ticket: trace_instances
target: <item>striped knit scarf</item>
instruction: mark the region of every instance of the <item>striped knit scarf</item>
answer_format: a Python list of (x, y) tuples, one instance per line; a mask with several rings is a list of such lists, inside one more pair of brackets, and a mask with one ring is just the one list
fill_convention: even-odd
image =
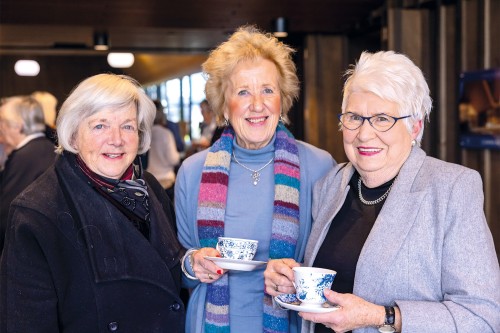
[[(274, 205), (272, 231), (269, 254), (269, 259), (288, 258), (294, 258), (299, 231), (299, 207), (300, 173), (298, 150), (294, 137), (280, 122), (276, 129), (274, 171), (275, 186), (274, 191)], [(215, 247), (218, 237), (224, 236), (224, 222), (231, 157), (233, 148), (234, 130), (230, 126), (224, 130), (220, 139), (213, 144), (209, 151), (203, 168), (198, 201), (197, 222), (201, 247)], [(205, 333), (230, 333), (229, 320), (229, 295), (228, 274), (224, 274), (219, 280), (207, 285), (205, 312)], [(283, 310), (273, 308), (271, 296), (264, 294), (263, 321), (264, 332), (276, 333), (289, 331), (288, 312)]]

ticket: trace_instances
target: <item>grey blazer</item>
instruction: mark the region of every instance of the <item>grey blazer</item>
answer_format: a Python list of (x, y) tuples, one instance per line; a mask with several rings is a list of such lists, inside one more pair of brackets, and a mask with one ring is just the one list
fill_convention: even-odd
[[(482, 182), (480, 176), (476, 171), (429, 157), (419, 147), (414, 147), (409, 157), (401, 169), (392, 189), (362, 249), (357, 265), (354, 286), (354, 294), (378, 305), (398, 305), (402, 316), (402, 332), (500, 332), (500, 269), (491, 234), (484, 215)], [(311, 266), (335, 216), (343, 204), (349, 189), (349, 181), (355, 170), (351, 162), (336, 167), (316, 184), (313, 194), (313, 226), (305, 252), (305, 265)], [(303, 320), (302, 332), (314, 332), (314, 324)], [(375, 327), (354, 330), (354, 332), (378, 332)]]

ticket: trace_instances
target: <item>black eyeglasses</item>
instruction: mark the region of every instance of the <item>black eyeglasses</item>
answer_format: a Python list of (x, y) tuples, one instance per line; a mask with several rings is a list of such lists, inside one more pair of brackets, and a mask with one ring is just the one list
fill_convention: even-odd
[(395, 117), (384, 114), (380, 114), (369, 117), (362, 116), (352, 112), (338, 114), (337, 116), (341, 123), (344, 127), (350, 130), (355, 130), (360, 128), (363, 124), (366, 119), (372, 127), (376, 130), (380, 132), (385, 132), (391, 129), (395, 125), (398, 120), (407, 118), (412, 116), (410, 115), (399, 117)]

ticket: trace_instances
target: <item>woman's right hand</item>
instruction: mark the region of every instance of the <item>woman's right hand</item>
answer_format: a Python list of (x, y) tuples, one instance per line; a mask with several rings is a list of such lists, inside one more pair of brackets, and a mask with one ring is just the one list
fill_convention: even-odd
[(226, 271), (219, 267), (212, 261), (204, 258), (207, 256), (214, 257), (220, 257), (220, 253), (216, 249), (209, 247), (205, 247), (193, 252), (192, 257), (192, 269), (196, 276), (201, 282), (208, 283), (212, 283), (220, 278)]
[(301, 265), (294, 260), (289, 258), (282, 259), (277, 259), (268, 261), (266, 270), (264, 272), (266, 293), (273, 297), (280, 294), (285, 293), (295, 293), (295, 288), (293, 284), (294, 278), (294, 274), (292, 268), (300, 266)]

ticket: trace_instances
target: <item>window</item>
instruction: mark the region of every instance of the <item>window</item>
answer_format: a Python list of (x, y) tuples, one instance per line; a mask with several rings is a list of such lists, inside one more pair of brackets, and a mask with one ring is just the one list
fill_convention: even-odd
[(158, 84), (146, 87), (145, 91), (150, 98), (160, 100), (165, 108), (167, 118), (171, 121), (186, 125), (180, 127), (185, 129), (185, 141), (190, 141), (199, 138), (200, 134), (199, 124), (203, 121), (199, 104), (205, 97), (205, 79), (202, 73), (200, 72), (180, 78), (165, 81)]

